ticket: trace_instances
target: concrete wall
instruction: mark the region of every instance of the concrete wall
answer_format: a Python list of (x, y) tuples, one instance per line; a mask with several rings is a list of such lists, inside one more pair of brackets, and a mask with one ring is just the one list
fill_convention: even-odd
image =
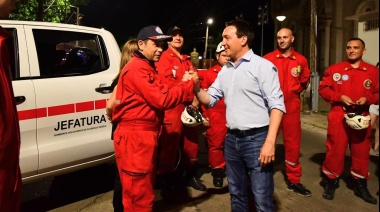
[(364, 40), (366, 44), (366, 52), (363, 57), (363, 60), (373, 65), (376, 65), (379, 61), (379, 29), (370, 31), (364, 32), (363, 27), (364, 29), (364, 22), (359, 22), (358, 25), (358, 37)]

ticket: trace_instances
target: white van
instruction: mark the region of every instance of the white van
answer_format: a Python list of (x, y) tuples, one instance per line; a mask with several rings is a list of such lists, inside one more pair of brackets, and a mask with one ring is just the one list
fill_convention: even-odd
[(106, 30), (81, 26), (40, 22), (12, 21), (0, 20), (0, 25), (13, 36), (14, 61), (12, 61), (12, 70), (13, 84), (20, 125), (21, 138), (20, 164), (23, 182), (27, 182), (45, 177), (64, 173), (110, 161), (114, 158), (113, 143), (110, 138), (111, 132), (111, 125), (105, 116), (106, 101), (109, 96), (108, 87), (119, 70), (120, 50), (112, 34)]

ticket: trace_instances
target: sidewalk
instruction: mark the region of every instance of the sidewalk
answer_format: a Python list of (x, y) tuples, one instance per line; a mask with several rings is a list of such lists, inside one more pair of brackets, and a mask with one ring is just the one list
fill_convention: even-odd
[[(276, 151), (275, 172), (274, 176), (275, 182), (275, 197), (276, 211), (282, 212), (315, 211), (343, 211), (347, 212), (360, 211), (378, 211), (378, 205), (369, 204), (354, 195), (352, 187), (351, 175), (347, 166), (340, 182), (340, 187), (336, 192), (336, 196), (333, 201), (329, 201), (322, 198), (323, 188), (320, 183), (322, 178), (320, 168), (323, 162), (326, 149), (325, 144), (327, 124), (327, 114), (331, 107), (322, 98), (319, 103), (319, 107), (317, 112), (303, 112), (301, 115), (301, 121), (303, 132), (304, 141), (301, 147), (301, 158), (303, 166), (303, 174), (302, 181), (313, 193), (311, 197), (303, 197), (293, 192), (288, 191), (285, 176), (284, 153), (283, 140), (279, 139), (276, 145)], [(200, 136), (199, 165), (198, 172), (201, 177), (201, 179), (208, 189), (204, 192), (198, 191), (191, 188), (178, 188), (175, 193), (178, 198), (178, 202), (169, 204), (163, 200), (158, 189), (155, 190), (154, 212), (198, 212), (202, 211), (209, 212), (230, 211), (230, 196), (227, 185), (228, 185), (227, 179), (225, 179), (223, 188), (215, 188), (212, 182), (212, 178), (208, 164), (208, 153), (205, 147), (204, 136)], [(112, 203), (113, 190), (108, 192), (93, 196), (81, 201), (66, 205), (60, 208), (55, 208), (50, 212), (82, 211), (101, 212), (113, 210)], [(369, 171), (373, 174), (371, 178), (368, 182), (368, 187), (373, 195), (378, 191), (378, 157), (371, 156), (371, 161), (369, 165)], [(345, 161), (347, 165), (351, 163), (351, 158), (347, 154)]]
[(301, 122), (302, 126), (304, 124), (309, 125), (322, 129), (327, 130), (327, 115), (326, 115), (319, 113), (310, 112), (308, 113), (302, 112), (301, 115)]
[(322, 129), (327, 130), (327, 115), (330, 110), (330, 104), (326, 102), (323, 98), (319, 96), (319, 99), (318, 110), (315, 112), (304, 110), (301, 113), (301, 124), (311, 125), (312, 126)]

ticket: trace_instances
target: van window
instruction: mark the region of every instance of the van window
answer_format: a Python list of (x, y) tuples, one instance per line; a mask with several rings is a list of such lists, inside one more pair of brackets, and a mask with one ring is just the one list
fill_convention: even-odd
[(66, 31), (40, 29), (33, 29), (33, 33), (36, 46), (41, 77), (71, 76), (72, 75), (84, 75), (99, 72), (109, 68), (109, 58), (102, 37), (98, 35), (94, 34)]
[(11, 36), (11, 38), (6, 40), (7, 46), (8, 48), (11, 53), (10, 56), (10, 64), (12, 80), (18, 79), (20, 77), (19, 58), (17, 36), (17, 30), (14, 28), (5, 28), (5, 29)]

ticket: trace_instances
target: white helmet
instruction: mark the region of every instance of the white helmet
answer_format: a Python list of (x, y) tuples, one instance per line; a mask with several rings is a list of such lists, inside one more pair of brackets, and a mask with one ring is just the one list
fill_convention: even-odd
[(199, 125), (199, 124), (203, 122), (203, 118), (201, 113), (194, 107), (191, 105), (186, 106), (186, 107), (182, 113), (181, 118), (182, 123), (189, 127), (195, 127)]
[(224, 45), (223, 47), (222, 42), (220, 42), (217, 47), (216, 49), (216, 53), (219, 53), (225, 50)]
[(365, 116), (356, 114), (357, 113), (348, 113), (344, 115), (347, 125), (351, 127), (352, 129), (359, 130), (368, 128), (370, 121), (371, 120), (370, 115)]

